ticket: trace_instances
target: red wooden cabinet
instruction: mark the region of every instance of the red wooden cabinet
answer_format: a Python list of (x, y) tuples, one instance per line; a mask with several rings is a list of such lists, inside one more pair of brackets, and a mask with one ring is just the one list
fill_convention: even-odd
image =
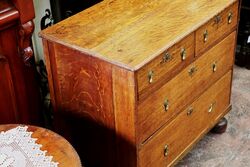
[(0, 124), (7, 123), (14, 123), (37, 124), (39, 123), (40, 117), (39, 113), (40, 99), (38, 83), (36, 77), (35, 67), (33, 53), (31, 45), (31, 36), (34, 28), (32, 20), (34, 17), (34, 12), (32, 0), (19, 1), (15, 0), (12, 1), (8, 0), (1, 0), (0, 3)]
[(16, 114), (15, 95), (12, 78), (8, 61), (5, 57), (1, 55), (0, 58), (0, 91), (1, 89), (0, 98), (0, 106), (1, 110), (0, 114), (1, 122), (10, 121), (15, 121), (16, 119)]

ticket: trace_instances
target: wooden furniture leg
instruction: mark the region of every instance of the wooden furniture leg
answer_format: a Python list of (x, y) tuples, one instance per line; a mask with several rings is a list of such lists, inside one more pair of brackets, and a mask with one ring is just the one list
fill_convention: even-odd
[(214, 127), (211, 131), (212, 133), (221, 134), (225, 132), (226, 131), (228, 122), (226, 118), (224, 116)]

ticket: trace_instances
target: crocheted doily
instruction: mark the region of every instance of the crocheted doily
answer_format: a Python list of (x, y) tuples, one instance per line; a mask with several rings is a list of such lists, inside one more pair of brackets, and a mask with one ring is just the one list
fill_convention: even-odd
[(9, 130), (5, 132), (1, 132), (0, 135), (0, 167), (57, 167), (58, 163), (52, 161), (53, 156), (46, 156), (46, 151), (39, 150), (42, 145), (35, 143), (36, 139), (31, 137), (32, 133), (27, 131), (28, 126), (19, 126), (17, 127)]

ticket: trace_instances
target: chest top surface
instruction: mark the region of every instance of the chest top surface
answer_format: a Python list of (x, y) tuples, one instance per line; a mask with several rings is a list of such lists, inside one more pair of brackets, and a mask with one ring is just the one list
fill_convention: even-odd
[(168, 48), (196, 29), (217, 14), (233, 3), (238, 0), (157, 0), (106, 0), (63, 21), (53, 26), (48, 28), (40, 33), (41, 37), (70, 47), (85, 53), (133, 71), (137, 70)]

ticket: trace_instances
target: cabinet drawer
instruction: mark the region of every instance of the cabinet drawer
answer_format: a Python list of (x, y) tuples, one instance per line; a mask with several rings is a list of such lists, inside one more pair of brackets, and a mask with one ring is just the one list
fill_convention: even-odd
[(229, 106), (230, 100), (231, 76), (231, 70), (227, 73), (221, 79), (212, 86), (203, 94), (195, 101), (178, 115), (172, 122), (165, 127), (149, 141), (143, 146), (139, 152), (139, 159), (140, 167), (153, 166), (170, 166), (175, 161), (197, 140), (210, 128), (218, 121), (221, 116), (225, 114)]
[(137, 72), (138, 90), (139, 94), (139, 98), (140, 100), (140, 95), (146, 92), (148, 93), (152, 87), (153, 86), (154, 86), (161, 81), (158, 80), (162, 80), (167, 79), (174, 75), (175, 73), (179, 71), (185, 66), (188, 64), (190, 64), (191, 60), (194, 56), (194, 33), (191, 33), (191, 34), (167, 50), (165, 51), (152, 61), (142, 68)]
[(214, 43), (215, 42), (221, 38), (226, 34), (230, 33), (236, 27), (238, 19), (238, 1), (232, 5), (227, 8), (212, 19), (196, 31), (196, 55), (200, 56), (199, 55), (204, 52), (207, 48), (211, 47)]
[(174, 78), (152, 94), (138, 105), (138, 138), (139, 142), (142, 142), (152, 135), (155, 131), (165, 124), (168, 120), (172, 118), (182, 110), (185, 106), (189, 104), (197, 97), (206, 89), (227, 72), (228, 70), (232, 68), (234, 53), (235, 40), (236, 32), (233, 32), (227, 37), (218, 44), (212, 48), (194, 62), (187, 67)]

